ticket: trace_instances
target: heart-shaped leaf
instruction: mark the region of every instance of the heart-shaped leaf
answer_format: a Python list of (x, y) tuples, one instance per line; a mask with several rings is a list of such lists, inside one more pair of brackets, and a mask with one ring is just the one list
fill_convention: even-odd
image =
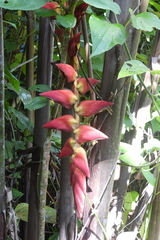
[(123, 65), (118, 75), (118, 79), (121, 78), (128, 76), (131, 76), (135, 74), (140, 74), (144, 73), (148, 71), (150, 71), (150, 69), (146, 67), (143, 63), (138, 60), (129, 60), (131, 61), (126, 61)]
[(64, 16), (58, 15), (56, 18), (61, 25), (66, 28), (73, 28), (74, 27), (76, 23), (76, 19), (73, 15), (69, 14)]
[(140, 29), (146, 31), (152, 31), (154, 27), (158, 29), (160, 29), (160, 19), (154, 14), (150, 12), (144, 12), (137, 15), (134, 15), (132, 10), (130, 8), (130, 11), (132, 22), (133, 27), (137, 28), (135, 29)]
[(91, 57), (98, 55), (104, 52), (109, 50), (118, 44), (123, 44), (125, 41), (127, 37), (127, 33), (124, 27), (120, 24), (116, 23), (114, 24), (107, 21), (104, 17), (92, 15), (89, 20), (89, 24), (91, 29), (91, 36), (93, 45), (92, 49), (92, 53)]
[(115, 14), (120, 14), (121, 12), (121, 10), (118, 4), (110, 0), (97, 0), (99, 1), (95, 0), (84, 0), (84, 2), (88, 4), (97, 8), (109, 10), (113, 11)]

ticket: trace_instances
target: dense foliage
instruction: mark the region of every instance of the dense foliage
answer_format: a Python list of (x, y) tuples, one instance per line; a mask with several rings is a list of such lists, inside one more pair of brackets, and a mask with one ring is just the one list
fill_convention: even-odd
[[(4, 61), (5, 97), (4, 101), (5, 125), (5, 142), (6, 218), (6, 233), (7, 239), (27, 239), (27, 231), (31, 231), (27, 223), (32, 217), (32, 210), (36, 207), (41, 220), (35, 231), (41, 232), (37, 239), (62, 239), (61, 227), (62, 211), (59, 218), (59, 209), (65, 208), (66, 200), (59, 197), (62, 188), (65, 172), (62, 166), (63, 162), (59, 157), (61, 147), (71, 135), (67, 133), (62, 134), (54, 128), (64, 130), (62, 124), (58, 128), (52, 125), (48, 127), (54, 129), (47, 131), (41, 127), (51, 120), (67, 114), (74, 114), (73, 110), (64, 110), (57, 102), (68, 108), (76, 104), (77, 99), (82, 103), (90, 99), (95, 101), (84, 110), (82, 104), (74, 109), (78, 117), (78, 125), (91, 126), (103, 132), (112, 140), (112, 131), (114, 136), (114, 126), (111, 133), (108, 125), (104, 131), (103, 125), (107, 118), (115, 118), (117, 105), (124, 105), (125, 117), (121, 111), (116, 121), (120, 128), (117, 143), (113, 143), (110, 149), (115, 148), (116, 155), (114, 168), (109, 170), (111, 175), (105, 181), (107, 185), (101, 187), (102, 195), (107, 191), (108, 182), (113, 181), (109, 202), (109, 210), (106, 217), (111, 219), (106, 227), (97, 213), (102, 196), (97, 196), (98, 200), (95, 204), (86, 192), (86, 179), (90, 174), (84, 171), (83, 180), (83, 202), (85, 197), (89, 211), (84, 207), (84, 219), (81, 204), (76, 199), (76, 207), (70, 201), (74, 225), (78, 224), (78, 229), (73, 239), (90, 239), (83, 237), (85, 226), (93, 215), (96, 219), (105, 239), (123, 239), (127, 237), (131, 239), (154, 239), (155, 233), (151, 224), (155, 215), (153, 208), (153, 203), (159, 195), (159, 180), (160, 122), (160, 99), (159, 95), (160, 55), (159, 49), (160, 43), (160, 6), (159, 1), (149, 1), (147, 9), (140, 12), (140, 5), (132, 9), (122, 9), (118, 1), (93, 0), (77, 1), (59, 1), (51, 7), (41, 7), (45, 5), (45, 1), (23, 1), (0, 1), (3, 17), (3, 32), (0, 37), (4, 39)], [(91, 174), (96, 164), (92, 167), (92, 159), (96, 151), (94, 145), (103, 150), (110, 140), (105, 140), (104, 145), (94, 142), (78, 141), (74, 144), (82, 143), (88, 158)], [(106, 53), (112, 54), (112, 50), (117, 57), (115, 66), (109, 66), (111, 71), (115, 68), (117, 74), (111, 74), (114, 80), (113, 84), (104, 84), (105, 79), (110, 73), (106, 72)], [(67, 92), (55, 98), (45, 93), (66, 88), (73, 91), (77, 98), (74, 102), (70, 103), (71, 95)], [(91, 114), (87, 111), (101, 101), (113, 102), (110, 107), (103, 109), (107, 104)], [(137, 44), (137, 49), (135, 53), (131, 49), (137, 39), (130, 39), (130, 32), (134, 30), (140, 34)], [(88, 87), (87, 91), (78, 89), (77, 80), (83, 78)], [(45, 66), (46, 79), (40, 79), (46, 59), (44, 54), (48, 55), (49, 69)], [(32, 191), (32, 185), (34, 185), (34, 193), (38, 196), (34, 206), (31, 199)], [(126, 99), (120, 101), (119, 98), (124, 90), (128, 91)], [(120, 16), (125, 13), (128, 17), (126, 22), (122, 24)], [(72, 70), (61, 69), (61, 64), (73, 66)], [(75, 172), (74, 168), (74, 181), (80, 181)], [(78, 208), (78, 221), (73, 208)], [(77, 71), (70, 76), (65, 76), (72, 71)], [(45, 38), (53, 42), (50, 46), (45, 39)], [(74, 80), (77, 84), (75, 88), (71, 84)], [(44, 219), (45, 233), (41, 224)], [(123, 48), (119, 54), (118, 50), (119, 46)], [(74, 37), (79, 31), (78, 40)], [(93, 79), (98, 79), (95, 86)], [(69, 158), (64, 160), (69, 165)], [(71, 178), (72, 186), (76, 185)], [(45, 42), (40, 45), (41, 38)], [(64, 82), (66, 78), (72, 81)], [(36, 174), (31, 171), (36, 168)], [(71, 196), (70, 190), (65, 190)], [(56, 101), (49, 101), (46, 97)], [(70, 131), (76, 129), (72, 126)], [(74, 190), (75, 200), (77, 195)], [(115, 172), (115, 178), (111, 179)], [(96, 114), (101, 110), (104, 112)], [(31, 177), (35, 175), (35, 180)], [(101, 185), (101, 180), (97, 184)], [(97, 139), (93, 138), (88, 141)]]

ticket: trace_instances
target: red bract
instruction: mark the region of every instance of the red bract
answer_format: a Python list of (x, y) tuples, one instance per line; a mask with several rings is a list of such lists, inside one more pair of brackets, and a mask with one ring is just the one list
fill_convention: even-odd
[(73, 149), (76, 144), (76, 142), (73, 138), (69, 138), (64, 145), (60, 153), (59, 158), (65, 157), (66, 156), (70, 156), (74, 153), (74, 149)]
[(61, 117), (60, 117), (49, 122), (43, 125), (42, 127), (47, 128), (62, 130), (66, 131), (67, 132), (74, 131), (72, 130), (76, 129), (78, 123), (77, 122), (75, 118), (71, 115), (65, 115)]
[[(87, 78), (78, 78), (76, 82), (75, 80), (75, 87), (78, 89), (79, 93), (83, 95), (84, 94), (91, 89), (91, 87), (86, 79)], [(96, 79), (88, 78), (88, 79), (92, 86), (93, 85), (94, 85), (100, 82), (100, 81)]]
[(78, 217), (78, 218), (82, 218), (84, 206), (85, 197), (84, 193), (86, 192), (86, 177), (79, 169), (75, 168), (73, 173), (72, 176), (72, 180), (71, 180), (73, 188), (73, 192), (75, 201), (76, 209)]
[(90, 126), (86, 125), (82, 125), (80, 126), (74, 131), (76, 140), (80, 143), (84, 143), (89, 141), (98, 140), (106, 139), (108, 138), (105, 134), (98, 130)]
[(77, 21), (76, 26), (73, 28), (76, 29), (83, 17), (88, 6), (88, 4), (84, 3), (83, 3), (79, 5), (75, 8), (74, 16), (76, 17)]
[(40, 96), (43, 96), (47, 98), (52, 99), (62, 104), (64, 107), (69, 108), (78, 100), (77, 96), (70, 90), (66, 89), (61, 89), (63, 90), (58, 90), (50, 91), (42, 93), (40, 93)]
[(68, 52), (70, 57), (74, 57), (76, 55), (79, 48), (80, 38), (81, 33), (77, 33), (75, 36), (70, 39), (68, 48)]
[(79, 147), (75, 150), (75, 154), (73, 154), (71, 158), (71, 162), (73, 162), (75, 166), (76, 167), (84, 174), (89, 178), (90, 176), (90, 172), (89, 170), (87, 158), (85, 150), (81, 147)]
[(56, 64), (56, 65), (62, 74), (66, 79), (68, 82), (72, 82), (75, 81), (76, 77), (78, 76), (77, 73), (71, 65), (67, 64), (59, 63), (60, 64)]
[[(46, 9), (55, 10), (58, 14), (62, 14), (61, 13), (60, 5), (56, 2), (50, 2), (46, 3), (43, 7), (40, 7)], [(52, 16), (54, 18), (57, 16)]]
[(81, 102), (75, 110), (78, 115), (86, 117), (92, 116), (94, 114), (98, 112), (104, 108), (108, 106), (114, 105), (112, 104), (114, 103), (104, 101), (90, 100), (85, 100)]

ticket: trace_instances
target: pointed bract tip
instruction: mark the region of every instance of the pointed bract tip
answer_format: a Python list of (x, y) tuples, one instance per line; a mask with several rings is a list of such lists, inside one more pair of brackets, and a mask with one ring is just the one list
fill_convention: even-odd
[(71, 156), (74, 152), (74, 148), (77, 144), (77, 143), (72, 137), (68, 139), (64, 145), (60, 153), (59, 158), (61, 158), (67, 156)]
[[(91, 88), (90, 84), (92, 85), (94, 86), (95, 85), (100, 82), (99, 80), (91, 78), (90, 79), (89, 77), (87, 82), (86, 78), (78, 78), (75, 82), (75, 87), (78, 89), (79, 93), (83, 95), (87, 93), (85, 92), (88, 92)], [(89, 85), (88, 80), (90, 83)]]
[(85, 100), (81, 102), (77, 108), (75, 108), (76, 113), (81, 116), (87, 117), (92, 116), (92, 115), (97, 113), (103, 109), (109, 106), (113, 105), (113, 103), (104, 101), (92, 100)]
[(74, 131), (76, 140), (80, 143), (84, 143), (90, 141), (97, 140), (101, 140), (109, 138), (105, 135), (105, 134), (98, 130), (90, 126), (86, 125), (82, 125), (80, 126), (76, 129)]
[(77, 76), (78, 76), (77, 73), (71, 65), (67, 64), (59, 63), (60, 64), (55, 64), (66, 79), (68, 82), (72, 82), (76, 80)]
[(50, 99), (54, 99), (53, 100), (58, 102), (64, 106), (64, 107), (69, 108), (79, 99), (77, 97), (71, 90), (67, 89), (59, 89), (61, 90), (56, 90), (45, 92), (38, 94), (41, 96), (43, 96)]
[(71, 115), (65, 115), (63, 116), (58, 118), (51, 121), (47, 123), (42, 126), (43, 128), (47, 128), (54, 129), (63, 130), (67, 132), (73, 131), (77, 126), (78, 124), (75, 118)]

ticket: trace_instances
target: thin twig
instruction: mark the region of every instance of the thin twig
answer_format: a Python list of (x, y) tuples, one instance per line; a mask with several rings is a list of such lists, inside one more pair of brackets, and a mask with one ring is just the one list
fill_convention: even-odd
[(37, 55), (32, 58), (20, 64), (14, 68), (9, 71), (12, 72), (24, 65), (25, 65), (30, 62), (37, 58), (39, 56)]

